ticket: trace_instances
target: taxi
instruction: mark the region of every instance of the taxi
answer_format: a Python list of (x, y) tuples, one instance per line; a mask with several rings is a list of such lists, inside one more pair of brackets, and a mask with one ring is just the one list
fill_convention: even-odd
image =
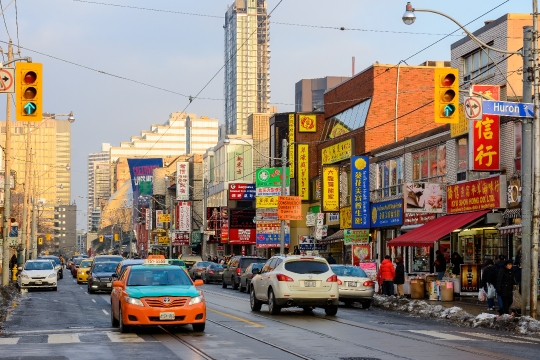
[(88, 279), (91, 266), (93, 262), (93, 259), (86, 259), (82, 260), (77, 269), (77, 284), (80, 284), (88, 282)]
[(196, 287), (204, 284), (201, 280), (192, 281), (185, 271), (178, 266), (170, 265), (163, 255), (150, 255), (142, 265), (136, 265), (126, 268), (118, 280), (112, 282), (111, 302), (111, 323), (113, 327), (119, 327), (120, 332), (125, 333), (130, 332), (132, 326), (153, 326), (182, 325), (191, 324), (194, 331), (201, 332), (205, 330), (206, 314), (206, 306), (204, 296)]

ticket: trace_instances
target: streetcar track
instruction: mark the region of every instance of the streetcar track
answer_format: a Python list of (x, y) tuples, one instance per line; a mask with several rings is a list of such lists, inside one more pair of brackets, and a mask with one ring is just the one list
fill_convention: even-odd
[(188, 348), (205, 359), (210, 360), (218, 360), (205, 352), (199, 349), (187, 341), (173, 333), (168, 330), (162, 326), (158, 327), (174, 339), (181, 343)]
[[(456, 346), (411, 336), (398, 332), (364, 326), (357, 324), (353, 324), (337, 319), (331, 319), (319, 314), (313, 314), (312, 316), (322, 320), (330, 321), (357, 328), (386, 334), (401, 337), (410, 340), (419, 341), (425, 343), (444, 347), (469, 353), (476, 355), (487, 356), (494, 356), (493, 359), (507, 360), (508, 356), (502, 357), (498, 357), (492, 353), (487, 354), (484, 352), (467, 349), (460, 345)], [(290, 324), (261, 314), (257, 314), (251, 311), (249, 312), (236, 309), (219, 304), (207, 301), (205, 302), (242, 313), (270, 320), (285, 325), (297, 328), (317, 335), (321, 335), (329, 338), (347, 342), (355, 346), (377, 351), (397, 357), (406, 359), (415, 360), (381, 350), (358, 344), (351, 341), (336, 338), (326, 334), (321, 333), (295, 325)], [(203, 290), (218, 296), (225, 297), (237, 300), (242, 300), (249, 303), (249, 299), (242, 298), (232, 295), (219, 293), (213, 291)]]

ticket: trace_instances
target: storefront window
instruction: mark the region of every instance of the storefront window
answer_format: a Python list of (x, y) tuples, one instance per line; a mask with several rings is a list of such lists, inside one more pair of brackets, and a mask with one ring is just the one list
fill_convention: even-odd
[(468, 157), (468, 138), (460, 138), (457, 143), (458, 151), (457, 181), (463, 181), (467, 180)]
[(499, 255), (503, 255), (508, 256), (507, 243), (506, 239), (500, 235), (496, 230), (475, 230), (471, 230), (460, 233), (459, 237), (462, 254), (465, 264), (473, 264), (482, 265), (487, 259), (491, 259), (496, 262)]
[(377, 164), (377, 187), (379, 196), (387, 197), (397, 195), (403, 192), (402, 186), (403, 182), (403, 159), (402, 157), (394, 159), (388, 160)]
[(414, 247), (413, 250), (413, 272), (418, 271), (429, 271), (430, 267), (429, 261), (430, 257), (430, 247)]
[(416, 152), (412, 154), (413, 164), (413, 181), (425, 181), (446, 182), (446, 146), (442, 145), (438, 146)]

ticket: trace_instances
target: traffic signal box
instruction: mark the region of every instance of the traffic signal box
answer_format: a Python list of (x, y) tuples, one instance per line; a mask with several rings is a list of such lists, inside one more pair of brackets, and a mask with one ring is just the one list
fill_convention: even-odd
[(114, 234), (114, 241), (118, 241), (119, 239), (119, 234)]
[(42, 99), (42, 88), (43, 80), (42, 63), (28, 63), (18, 62), (15, 67), (16, 95), (15, 94), (16, 114), (16, 121), (42, 121), (43, 106)]
[(43, 238), (42, 237), (38, 237), (38, 245), (42, 245), (43, 243)]
[(436, 123), (459, 123), (459, 92), (458, 69), (454, 68), (434, 68), (434, 109), (435, 113), (434, 119)]
[(103, 242), (104, 240), (104, 236), (103, 235), (99, 235), (99, 242)]

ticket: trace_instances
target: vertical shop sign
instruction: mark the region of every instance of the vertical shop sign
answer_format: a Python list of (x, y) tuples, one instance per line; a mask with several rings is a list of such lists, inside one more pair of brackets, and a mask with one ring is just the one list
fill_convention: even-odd
[(352, 226), (352, 211), (351, 206), (347, 206), (340, 209), (340, 229), (350, 229)]
[(162, 229), (164, 224), (162, 224), (164, 223), (158, 220), (160, 220), (160, 216), (163, 215), (163, 210), (157, 210), (155, 211), (156, 217), (156, 228), (158, 229)]
[(191, 202), (178, 202), (176, 206), (176, 222), (178, 231), (187, 232), (191, 231)]
[(295, 176), (295, 143), (294, 145), (295, 139), (295, 114), (293, 113), (289, 115), (289, 134), (288, 138), (289, 146), (289, 158), (290, 174), (290, 178), (294, 178)]
[(323, 166), (322, 172), (323, 182), (323, 192), (322, 207), (324, 212), (339, 212), (339, 166)]
[(369, 194), (369, 156), (353, 156), (351, 160), (352, 192), (352, 228), (357, 229), (364, 229), (370, 227)]
[(147, 230), (151, 230), (152, 221), (151, 216), (151, 209), (147, 209), (149, 208), (145, 209), (145, 229)]
[(181, 201), (189, 200), (189, 162), (176, 162), (176, 200)]
[[(470, 120), (469, 143), (469, 158), (470, 170), (477, 171), (496, 171), (500, 170), (500, 117), (495, 115), (488, 115), (484, 114), (481, 120)], [(500, 100), (500, 87), (497, 85), (473, 85), (473, 92), (479, 93), (493, 100)]]
[(229, 215), (229, 211), (228, 207), (221, 207), (221, 234), (220, 232), (221, 239), (221, 243), (228, 243), (229, 239), (229, 221), (228, 223)]
[(309, 145), (305, 144), (299, 144), (298, 147), (298, 194), (303, 200), (309, 200)]

